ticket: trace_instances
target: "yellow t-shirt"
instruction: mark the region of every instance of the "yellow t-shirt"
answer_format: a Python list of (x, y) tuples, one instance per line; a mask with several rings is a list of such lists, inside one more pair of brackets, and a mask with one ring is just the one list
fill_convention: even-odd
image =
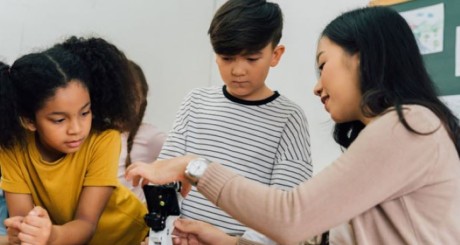
[(80, 150), (75, 153), (69, 154), (54, 162), (47, 162), (42, 159), (36, 146), (34, 134), (30, 134), (27, 140), (27, 147), (24, 151), (18, 146), (11, 150), (0, 151), (0, 159), (2, 176), (1, 187), (5, 192), (31, 194), (35, 205), (44, 207), (48, 212), (54, 225), (61, 225), (73, 220), (78, 203), (79, 197), (84, 186), (111, 186), (116, 187), (99, 221), (98, 226), (90, 244), (139, 244), (147, 234), (148, 230), (142, 217), (147, 213), (146, 207), (126, 188), (120, 184), (117, 178), (117, 171), (120, 149), (120, 134), (113, 130), (108, 130), (98, 134), (91, 134), (85, 141)]

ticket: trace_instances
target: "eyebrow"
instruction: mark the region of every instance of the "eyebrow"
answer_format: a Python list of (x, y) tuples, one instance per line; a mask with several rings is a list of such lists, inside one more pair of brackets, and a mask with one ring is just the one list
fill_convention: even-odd
[[(47, 115), (64, 115), (67, 113), (63, 112), (53, 112), (49, 114)], [(89, 102), (87, 103), (83, 106), (82, 106), (80, 110), (82, 110), (89, 106), (91, 103), (92, 102)]]
[(241, 54), (244, 56), (253, 55), (262, 54), (262, 51), (258, 50), (260, 51), (248, 52)]
[(320, 62), (319, 61), (319, 57), (324, 53), (324, 51), (320, 51), (316, 56), (316, 63)]

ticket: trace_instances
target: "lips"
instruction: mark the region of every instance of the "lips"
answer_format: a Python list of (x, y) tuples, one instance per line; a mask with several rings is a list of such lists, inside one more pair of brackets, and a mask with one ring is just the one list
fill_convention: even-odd
[(64, 143), (70, 148), (76, 148), (80, 146), (83, 141), (83, 139), (78, 139), (80, 140), (68, 141)]

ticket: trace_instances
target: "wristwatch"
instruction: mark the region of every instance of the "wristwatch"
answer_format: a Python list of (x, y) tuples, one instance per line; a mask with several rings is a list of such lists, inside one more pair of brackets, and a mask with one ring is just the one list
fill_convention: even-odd
[(199, 180), (203, 175), (207, 168), (211, 162), (211, 161), (205, 158), (201, 157), (200, 157), (190, 161), (187, 166), (185, 172), (185, 176), (193, 186), (196, 186)]

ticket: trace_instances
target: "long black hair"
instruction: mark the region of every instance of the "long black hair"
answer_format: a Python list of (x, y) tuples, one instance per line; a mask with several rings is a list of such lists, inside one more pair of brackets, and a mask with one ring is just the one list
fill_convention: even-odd
[[(367, 7), (350, 11), (341, 15), (328, 24), (321, 34), (343, 48), (349, 54), (359, 53), (360, 59), (360, 86), (363, 97), (361, 107), (364, 115), (372, 117), (380, 114), (389, 108), (394, 107), (402, 124), (410, 131), (419, 134), (426, 134), (421, 132), (417, 132), (408, 124), (403, 115), (402, 106), (406, 104), (417, 104), (427, 107), (438, 116), (445, 126), (460, 155), (460, 138), (459, 121), (445, 104), (441, 102), (437, 95), (435, 85), (428, 74), (414, 36), (409, 26), (402, 16), (395, 11), (387, 7)], [(334, 130), (334, 138), (337, 143), (346, 148), (353, 142), (364, 127), (363, 123), (359, 121), (354, 121), (343, 123), (337, 123)]]
[(132, 61), (130, 61), (130, 66), (134, 77), (134, 81), (136, 86), (137, 96), (136, 100), (140, 103), (138, 111), (135, 117), (136, 120), (132, 128), (128, 131), (127, 146), (127, 156), (125, 162), (126, 169), (132, 162), (130, 153), (131, 153), (135, 137), (143, 120), (143, 119), (147, 105), (147, 98), (149, 87), (144, 73), (142, 69), (139, 65)]
[(54, 46), (47, 50), (22, 56), (10, 66), (0, 62), (0, 126), (0, 149), (10, 149), (17, 144), (25, 145), (26, 131), (21, 122), (22, 119), (35, 121), (35, 113), (42, 108), (47, 99), (53, 96), (57, 89), (67, 86), (70, 81), (79, 81), (84, 87), (89, 89), (93, 114), (92, 131), (98, 132), (108, 129), (122, 130), (129, 127), (134, 120), (131, 115), (135, 115), (135, 108), (132, 102), (135, 97), (133, 86), (132, 77), (127, 60), (123, 53), (111, 44), (100, 38), (92, 38), (86, 39), (71, 37), (63, 43)]

